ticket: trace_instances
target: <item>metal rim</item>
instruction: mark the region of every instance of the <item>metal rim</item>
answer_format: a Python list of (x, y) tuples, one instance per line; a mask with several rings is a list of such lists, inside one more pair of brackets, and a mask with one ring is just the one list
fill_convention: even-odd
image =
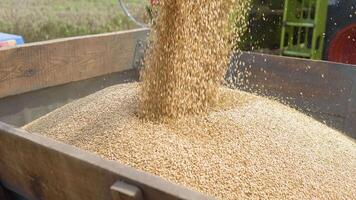
[(328, 59), (329, 61), (340, 62), (348, 64), (356, 64), (356, 23), (349, 25), (344, 28), (335, 35), (331, 41), (330, 46), (328, 52)]
[(125, 3), (124, 4), (122, 0), (118, 0), (119, 5), (120, 7), (123, 11), (126, 16), (137, 25), (141, 27), (147, 28), (148, 26), (149, 28), (149, 25), (138, 21), (130, 12)]

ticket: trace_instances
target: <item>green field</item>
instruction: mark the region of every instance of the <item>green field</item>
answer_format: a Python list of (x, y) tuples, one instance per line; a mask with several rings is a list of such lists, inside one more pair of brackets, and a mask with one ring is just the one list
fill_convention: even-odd
[[(135, 28), (136, 26), (126, 18), (118, 6), (117, 0), (0, 0), (0, 32), (12, 33), (24, 36), (26, 42), (30, 42), (46, 40), (57, 38), (116, 31)], [(145, 14), (145, 6), (146, 0), (126, 0), (130, 4), (129, 6), (137, 17), (143, 18)]]

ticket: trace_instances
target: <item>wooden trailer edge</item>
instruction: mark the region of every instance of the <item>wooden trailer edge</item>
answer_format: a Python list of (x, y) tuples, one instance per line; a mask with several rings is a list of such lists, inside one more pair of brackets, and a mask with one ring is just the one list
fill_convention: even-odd
[(356, 139), (356, 66), (346, 64), (287, 57), (248, 52), (244, 52), (235, 55), (231, 62), (230, 68), (227, 74), (227, 79), (233, 79), (234, 84), (239, 88), (246, 91), (253, 92), (271, 97), (275, 97), (279, 100), (307, 113), (316, 119), (329, 125), (330, 126), (339, 130)]
[(147, 200), (162, 199), (170, 200), (187, 199), (213, 199), (186, 188), (164, 180), (162, 178), (128, 167), (117, 162), (106, 160), (69, 145), (64, 144), (14, 127), (0, 122), (0, 180), (2, 185), (31, 200), (47, 199), (56, 200), (70, 199), (103, 200), (118, 200), (126, 195), (130, 199), (140, 199), (140, 196)]
[(42, 42), (31, 43), (15, 47), (4, 48), (0, 49), (0, 98), (23, 93), (48, 87), (86, 79), (119, 71), (123, 71), (132, 68), (138, 43), (137, 42), (141, 40), (146, 40), (149, 30), (145, 28), (139, 29), (118, 32), (68, 38), (58, 39)]

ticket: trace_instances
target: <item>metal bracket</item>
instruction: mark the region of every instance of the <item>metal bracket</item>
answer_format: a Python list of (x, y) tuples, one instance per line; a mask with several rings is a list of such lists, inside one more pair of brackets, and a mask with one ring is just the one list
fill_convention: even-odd
[(111, 192), (112, 200), (143, 200), (143, 196), (140, 188), (137, 187), (126, 183), (121, 181), (116, 181), (111, 187)]
[(133, 64), (133, 68), (136, 69), (140, 69), (142, 67), (143, 63), (143, 59), (145, 54), (145, 49), (146, 51), (147, 44), (146, 40), (144, 40), (138, 39), (136, 45), (134, 55)]

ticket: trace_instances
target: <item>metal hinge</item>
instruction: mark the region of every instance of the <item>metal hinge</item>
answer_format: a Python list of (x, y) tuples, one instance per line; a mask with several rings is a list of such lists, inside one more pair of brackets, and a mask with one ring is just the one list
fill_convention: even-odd
[(143, 200), (143, 195), (141, 189), (137, 187), (121, 181), (116, 181), (111, 187), (111, 192), (112, 200)]

